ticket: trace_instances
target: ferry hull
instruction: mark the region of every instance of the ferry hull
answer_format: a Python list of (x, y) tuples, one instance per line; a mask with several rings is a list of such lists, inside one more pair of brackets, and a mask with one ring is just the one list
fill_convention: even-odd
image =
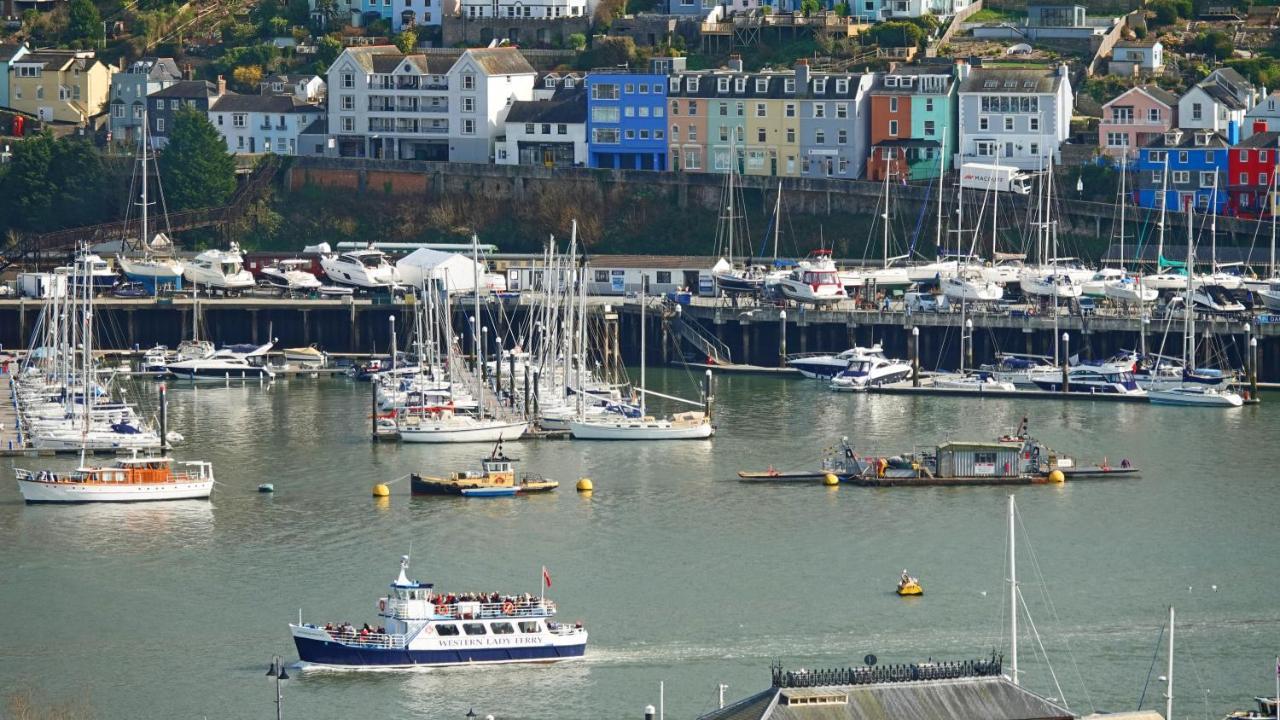
[(55, 483), (18, 480), (19, 490), (28, 504), (49, 503), (132, 502), (141, 502), (204, 499), (210, 498), (213, 481), (157, 484), (152, 485), (140, 484), (127, 485), (123, 484), (119, 487), (73, 483)]
[(368, 648), (348, 646), (337, 642), (329, 642), (295, 635), (294, 639), (299, 658), (304, 662), (322, 666), (353, 668), (408, 668), (430, 666), (555, 662), (585, 656), (586, 641), (569, 645), (546, 645), (518, 647), (434, 650), (418, 650), (398, 648)]

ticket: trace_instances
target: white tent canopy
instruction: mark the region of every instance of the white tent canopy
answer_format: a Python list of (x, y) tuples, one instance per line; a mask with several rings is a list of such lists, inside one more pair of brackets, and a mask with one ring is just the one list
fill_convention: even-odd
[(468, 256), (423, 248), (419, 248), (395, 263), (402, 283), (414, 287), (421, 287), (426, 279), (442, 280), (446, 288), (453, 293), (463, 293), (472, 292), (475, 288), (475, 279), (478, 271), (481, 284), (485, 283), (486, 270), (483, 263), (476, 263)]

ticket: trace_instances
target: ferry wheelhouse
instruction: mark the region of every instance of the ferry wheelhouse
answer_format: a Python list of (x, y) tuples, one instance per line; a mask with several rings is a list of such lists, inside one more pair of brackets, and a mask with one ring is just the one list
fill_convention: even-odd
[(289, 624), (300, 660), (311, 665), (346, 668), (405, 668), (487, 663), (553, 662), (585, 655), (588, 634), (581, 624), (556, 623), (557, 608), (554, 602), (535, 595), (475, 595), (437, 592), (432, 584), (410, 580), (407, 576), (409, 557), (401, 559), (400, 572), (386, 595), (377, 601), (379, 627), (341, 625)]
[(119, 460), (110, 467), (83, 467), (71, 472), (15, 470), (20, 491), (27, 503), (137, 502), (145, 501), (205, 499), (210, 497), (214, 482), (211, 463), (200, 461), (183, 462), (184, 470), (175, 471), (173, 459), (165, 457), (137, 456)]

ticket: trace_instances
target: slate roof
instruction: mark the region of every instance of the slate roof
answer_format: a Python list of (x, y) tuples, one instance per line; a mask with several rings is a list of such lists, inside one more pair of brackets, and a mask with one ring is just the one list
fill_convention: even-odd
[(344, 52), (358, 64), (362, 66), (367, 72), (374, 73), (374, 58), (391, 54), (397, 58), (397, 64), (402, 55), (394, 45), (371, 45), (359, 47), (349, 47)]
[(771, 688), (727, 707), (704, 715), (699, 720), (1064, 720), (1074, 717), (1070, 711), (1014, 684), (1004, 677), (957, 678), (958, 679), (829, 686), (806, 688)]
[(322, 112), (321, 108), (317, 105), (299, 102), (296, 98), (290, 95), (250, 95), (228, 94), (218, 99), (211, 105), (210, 110), (217, 112), (252, 112), (278, 114), (309, 112)]
[(1248, 138), (1238, 143), (1235, 147), (1248, 148), (1271, 148), (1280, 147), (1280, 132), (1274, 131), (1267, 131), (1265, 132), (1255, 133)]
[(464, 52), (464, 57), (469, 56), (489, 75), (513, 75), (530, 74), (537, 75), (536, 71), (524, 57), (517, 48), (507, 47), (497, 48), (471, 49)]
[(327, 115), (322, 114), (317, 118), (307, 125), (304, 129), (300, 131), (300, 135), (328, 135), (328, 126)]
[(0, 62), (6, 62), (12, 59), (13, 57), (23, 46), (19, 44), (12, 44), (0, 43)]
[(960, 93), (1056, 94), (1062, 79), (1056, 67), (1036, 68), (1013, 68), (983, 67), (972, 69), (968, 78), (961, 83)]
[(1246, 105), (1234, 94), (1224, 87), (1216, 83), (1195, 86), (1202, 90), (1214, 100), (1229, 108), (1227, 109), (1238, 110), (1245, 109)]
[[(808, 88), (803, 88), (797, 83), (794, 92), (786, 92), (786, 79), (796, 79), (795, 71), (742, 72), (727, 70), (684, 71), (673, 75), (679, 83), (676, 90), (668, 89), (668, 96), (684, 98), (765, 99), (853, 99), (857, 97), (862, 75), (858, 73), (818, 73), (810, 72)], [(839, 92), (837, 80), (848, 80), (845, 92)], [(698, 78), (697, 90), (691, 90), (689, 80), (693, 78)], [(728, 79), (727, 89), (721, 92), (719, 79)], [(766, 80), (764, 91), (757, 90), (757, 80)], [(745, 79), (745, 87), (740, 93), (737, 89), (739, 79)], [(826, 81), (820, 90), (818, 80)]]
[(178, 98), (182, 99), (193, 98), (209, 98), (217, 96), (217, 84), (201, 80), (199, 81), (183, 81), (175, 83), (168, 87), (150, 94), (149, 97), (158, 98)]
[(1198, 132), (1207, 132), (1188, 129), (1181, 132), (1181, 138), (1177, 144), (1170, 145), (1165, 142), (1166, 133), (1162, 133), (1142, 147), (1156, 149), (1168, 147), (1175, 148), (1205, 148), (1212, 149), (1229, 147), (1227, 140), (1220, 132), (1211, 132), (1207, 144), (1196, 145), (1196, 136)]
[(587, 111), (585, 92), (580, 91), (572, 96), (561, 99), (555, 99), (540, 101), (516, 101), (512, 105), (505, 120), (509, 123), (537, 123), (578, 124), (585, 123)]
[(14, 62), (22, 64), (39, 64), (47, 68), (51, 67), (57, 70), (64, 70), (76, 64), (83, 68), (99, 61), (94, 58), (77, 58), (72, 52), (44, 51), (37, 51), (26, 54)]

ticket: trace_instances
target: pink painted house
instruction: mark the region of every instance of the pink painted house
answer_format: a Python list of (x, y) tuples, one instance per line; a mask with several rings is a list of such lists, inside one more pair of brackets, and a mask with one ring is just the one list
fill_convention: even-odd
[(1178, 97), (1154, 85), (1141, 85), (1128, 90), (1103, 105), (1103, 114), (1098, 131), (1099, 146), (1103, 154), (1118, 160), (1122, 155), (1128, 155), (1131, 160), (1135, 158), (1139, 148), (1162, 136), (1164, 132), (1177, 125)]

